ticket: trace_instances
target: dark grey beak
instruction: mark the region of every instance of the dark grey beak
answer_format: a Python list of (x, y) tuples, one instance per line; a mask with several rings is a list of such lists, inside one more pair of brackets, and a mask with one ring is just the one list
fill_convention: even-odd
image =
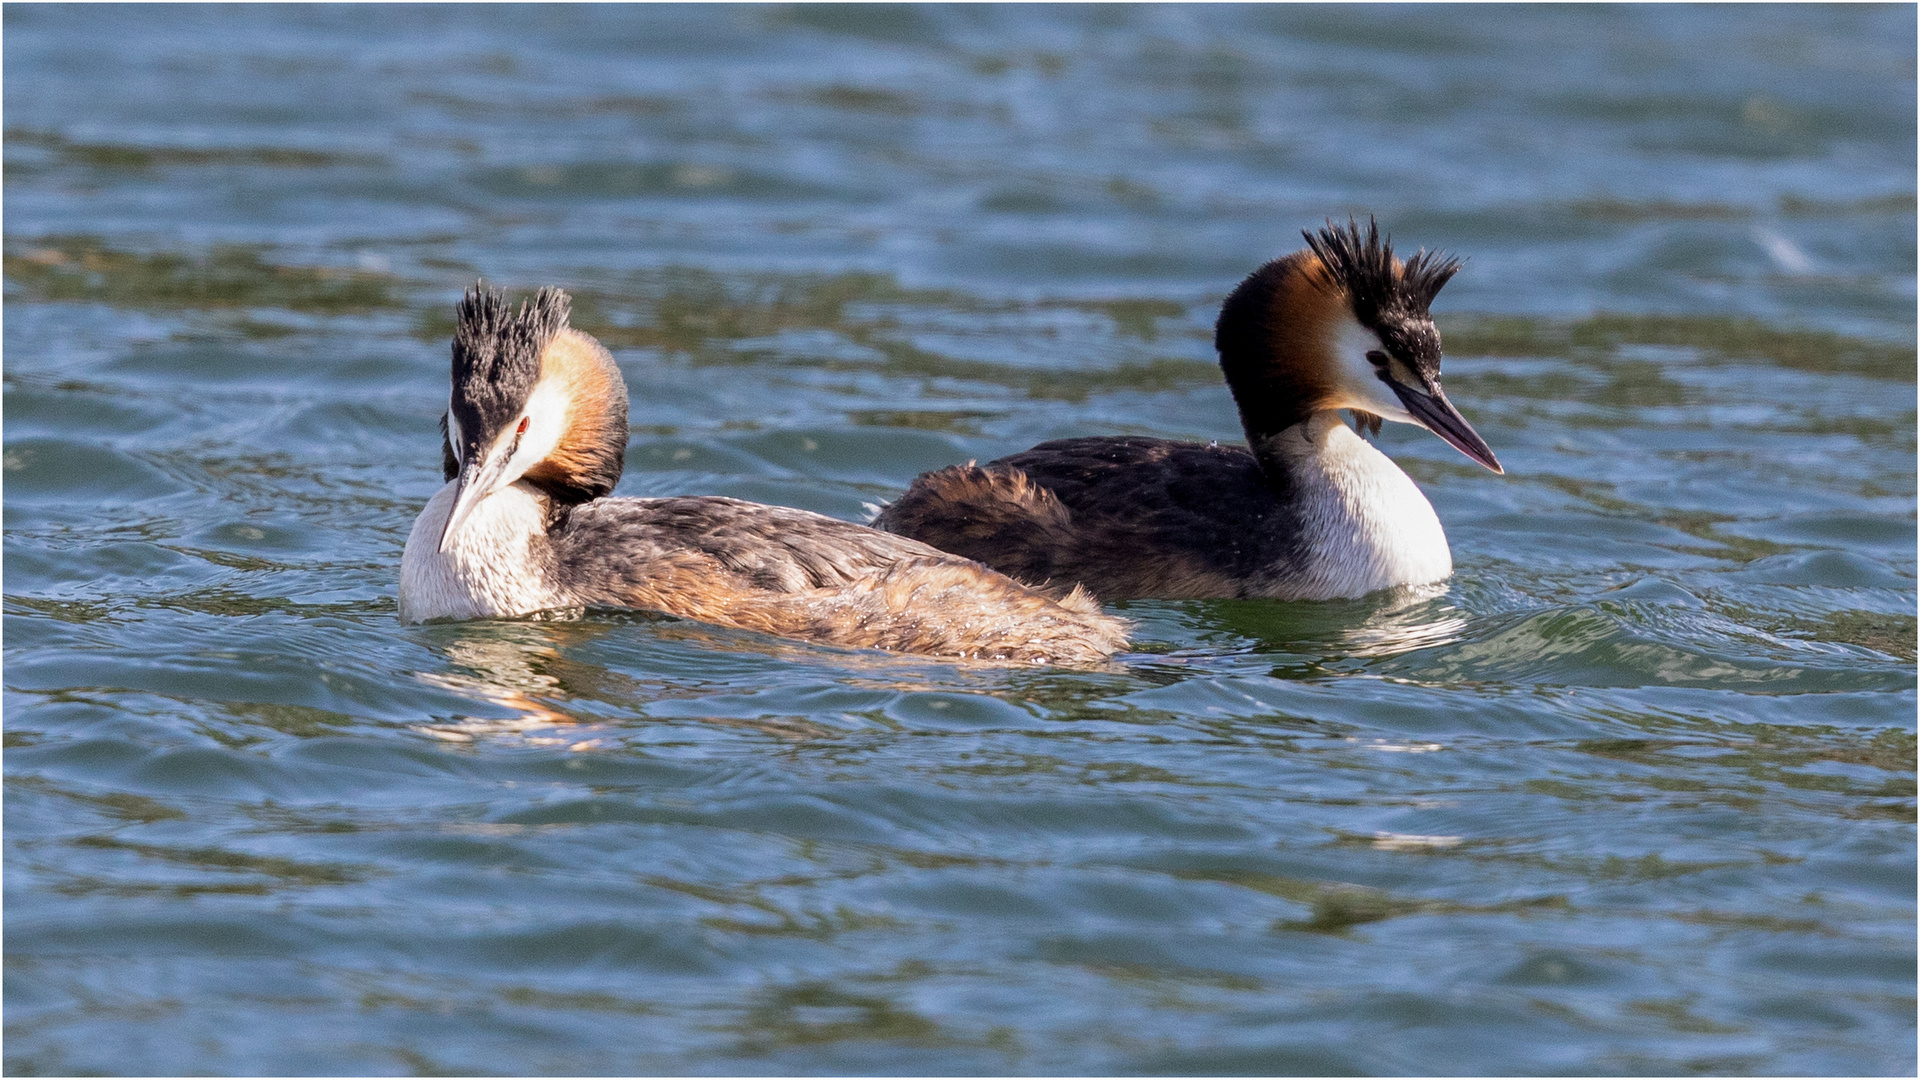
[(454, 504), (450, 511), (437, 546), (439, 553), (445, 553), (476, 506), (492, 493), (506, 467), (511, 451), (495, 454), (488, 458), (481, 458), (478, 447), (468, 450), (467, 465), (459, 473)]
[(1431, 395), (1405, 386), (1388, 378), (1388, 383), (1410, 414), (1424, 426), (1470, 458), (1497, 474), (1504, 474), (1504, 470), (1488, 445), (1449, 401), (1436, 384)]

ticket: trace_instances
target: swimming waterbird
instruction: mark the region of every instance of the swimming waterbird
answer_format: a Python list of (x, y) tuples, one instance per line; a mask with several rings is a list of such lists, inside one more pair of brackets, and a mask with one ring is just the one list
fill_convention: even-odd
[(1504, 471), (1492, 451), (1447, 398), (1440, 384), (1441, 344), (1429, 305), (1461, 263), (1425, 249), (1402, 262), (1372, 220), (1363, 232), (1354, 220), (1304, 235), (1308, 248), (1264, 264), (1223, 302), (1214, 342), (1247, 437), (1245, 448), (1129, 436), (1054, 440), (980, 466), (970, 463), (924, 474), (872, 524), (973, 559), (1022, 580), (1083, 584), (1103, 599), (1228, 597), (1321, 600), (1356, 597), (1384, 588), (1440, 582), (1453, 572), (1448, 540), (1430, 503), (1404, 471), (1342, 421), (1337, 410), (1352, 411), (1356, 425), (1377, 432), (1382, 419), (1423, 426), (1496, 474)]
[(402, 555), (399, 606), (402, 621), (510, 616), (598, 607), (636, 608), (819, 643), (952, 657), (1071, 663), (1099, 660), (1125, 646), (1128, 626), (1079, 588), (1048, 595), (979, 564), (901, 536), (805, 511), (719, 497), (613, 498), (629, 436), (626, 385), (610, 353), (590, 336), (569, 327), (570, 298), (549, 287), (514, 311), (500, 292), (476, 286), (459, 303), (452, 349), (451, 401), (442, 419), (443, 486), (416, 520)]

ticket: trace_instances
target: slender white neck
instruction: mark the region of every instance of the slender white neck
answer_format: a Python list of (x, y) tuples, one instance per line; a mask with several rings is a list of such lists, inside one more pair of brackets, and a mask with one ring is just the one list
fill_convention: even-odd
[(1453, 572), (1447, 539), (1432, 506), (1411, 478), (1386, 456), (1355, 433), (1332, 411), (1319, 413), (1267, 440), (1259, 450), (1268, 467), (1286, 469), (1288, 497), (1295, 510), (1308, 556), (1303, 578), (1290, 584), (1288, 596), (1295, 599), (1327, 599), (1357, 597), (1379, 589), (1441, 581)]
[(519, 615), (570, 605), (548, 583), (545, 568), (545, 509), (543, 497), (529, 484), (516, 483), (492, 494), (475, 506), (444, 554), (437, 547), (454, 499), (456, 484), (450, 481), (431, 498), (411, 530), (402, 558), (399, 604), (401, 621)]

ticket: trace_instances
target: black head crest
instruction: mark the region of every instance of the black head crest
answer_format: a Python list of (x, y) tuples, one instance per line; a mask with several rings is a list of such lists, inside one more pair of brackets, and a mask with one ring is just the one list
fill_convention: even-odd
[(1313, 253), (1327, 269), (1335, 283), (1349, 295), (1354, 318), (1377, 333), (1388, 351), (1436, 387), (1441, 365), (1441, 343), (1429, 309), (1439, 291), (1461, 268), (1460, 260), (1422, 249), (1396, 269), (1390, 237), (1382, 238), (1372, 217), (1363, 233), (1352, 217), (1344, 229), (1331, 223), (1317, 233), (1302, 233)]
[(568, 325), (571, 298), (563, 291), (549, 287), (540, 289), (530, 301), (522, 303), (517, 310), (509, 306), (504, 293), (481, 282), (468, 290), (456, 308), (457, 321), (452, 346), (452, 385), (451, 408), (463, 434), (470, 440), (489, 436), (518, 415), (539, 377), (542, 352)]
[(1390, 236), (1382, 238), (1372, 216), (1364, 233), (1352, 217), (1344, 229), (1330, 222), (1319, 232), (1302, 232), (1307, 244), (1339, 285), (1351, 295), (1355, 316), (1364, 324), (1377, 327), (1385, 320), (1430, 319), (1430, 305), (1441, 289), (1462, 267), (1458, 259), (1421, 249), (1396, 271)]

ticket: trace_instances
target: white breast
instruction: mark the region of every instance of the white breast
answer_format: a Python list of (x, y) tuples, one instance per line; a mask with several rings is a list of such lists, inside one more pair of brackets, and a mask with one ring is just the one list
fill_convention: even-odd
[(1453, 569), (1445, 533), (1429, 501), (1407, 474), (1329, 411), (1282, 435), (1281, 452), (1291, 467), (1303, 536), (1310, 553), (1306, 574), (1287, 582), (1286, 598), (1314, 600), (1358, 597), (1383, 588), (1431, 583), (1446, 579)]
[(534, 541), (545, 538), (543, 507), (532, 489), (517, 483), (493, 494), (474, 507), (447, 553), (436, 549), (454, 498), (456, 484), (449, 482), (431, 498), (411, 530), (402, 558), (399, 603), (400, 617), (405, 623), (445, 618), (462, 619), (525, 614), (569, 605), (546, 582)]

